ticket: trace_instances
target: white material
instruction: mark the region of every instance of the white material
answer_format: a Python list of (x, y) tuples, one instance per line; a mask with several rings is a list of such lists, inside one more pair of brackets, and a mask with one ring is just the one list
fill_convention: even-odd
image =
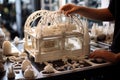
[(18, 56), (20, 52), (10, 41), (4, 41), (3, 44), (3, 55), (10, 56)]
[(11, 45), (10, 41), (4, 41), (3, 44), (3, 54), (7, 56), (11, 55)]
[(55, 70), (52, 65), (49, 64), (45, 66), (44, 69), (45, 72), (55, 72)]
[(8, 78), (15, 78), (15, 74), (13, 68), (13, 66), (10, 66), (10, 68), (8, 68), (8, 75), (7, 73)]
[(26, 58), (27, 59), (23, 60), (22, 65), (21, 64), (22, 71), (25, 71), (29, 65), (30, 66), (31, 66), (31, 62)]
[(35, 79), (34, 71), (31, 66), (28, 66), (24, 73), (24, 77), (27, 79)]
[(17, 45), (19, 43), (20, 39), (16, 36), (14, 39), (14, 43)]

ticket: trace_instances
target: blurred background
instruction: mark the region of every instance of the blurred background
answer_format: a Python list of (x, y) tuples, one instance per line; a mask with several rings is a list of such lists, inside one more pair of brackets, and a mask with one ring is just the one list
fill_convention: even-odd
[[(78, 5), (91, 7), (96, 8), (100, 8), (107, 7), (109, 3), (109, 0), (0, 0), (0, 26), (3, 30), (4, 31), (6, 36), (7, 36), (7, 39), (12, 40), (17, 36), (22, 39), (23, 37), (24, 39), (24, 33), (23, 28), (24, 30), (24, 24), (28, 16), (33, 12), (37, 10), (43, 9), (50, 10), (54, 11), (59, 9), (60, 7), (61, 6), (67, 3), (72, 3)], [(94, 23), (98, 23), (99, 25), (108, 24), (110, 23), (108, 22), (103, 22), (90, 20), (88, 19), (89, 24), (89, 28), (91, 28), (93, 24)]]

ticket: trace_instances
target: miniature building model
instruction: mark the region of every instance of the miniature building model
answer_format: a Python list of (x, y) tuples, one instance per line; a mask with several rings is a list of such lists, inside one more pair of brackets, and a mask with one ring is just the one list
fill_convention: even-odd
[(31, 14), (27, 19), (25, 23), (24, 28), (25, 39), (24, 48), (30, 55), (34, 57), (35, 61), (36, 62), (40, 62), (56, 60), (61, 59), (64, 57), (73, 57), (77, 58), (78, 57), (82, 57), (89, 54), (89, 36), (87, 26), (87, 22), (82, 20), (76, 16), (66, 16), (62, 13), (54, 11), (40, 10)]

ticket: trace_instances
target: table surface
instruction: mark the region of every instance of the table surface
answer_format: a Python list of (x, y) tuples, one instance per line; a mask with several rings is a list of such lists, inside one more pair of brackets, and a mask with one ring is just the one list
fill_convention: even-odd
[[(34, 70), (37, 75), (37, 78), (35, 79), (44, 80), (109, 80), (107, 79), (111, 80), (115, 80), (115, 78), (118, 80), (119, 76), (117, 73), (119, 73), (120, 75), (120, 68), (119, 64), (105, 64), (107, 65), (103, 64), (105, 65), (99, 64), (102, 66), (95, 67), (91, 67), (83, 69), (79, 69), (81, 70), (65, 73), (60, 74), (56, 75), (48, 76), (47, 77), (42, 75), (38, 70), (36, 65), (35, 64), (32, 60), (29, 60), (33, 62), (32, 63)], [(0, 76), (0, 80), (8, 80), (7, 74), (8, 72), (8, 67), (9, 67), (14, 63), (12, 63), (8, 61), (4, 63), (5, 68), (6, 72), (5, 71), (5, 76), (1, 77)], [(15, 76), (15, 80), (24, 80), (24, 79), (26, 80), (23, 75), (23, 73), (21, 69), (19, 69), (19, 74), (16, 74), (15, 72), (16, 78)], [(20, 48), (24, 46), (21, 44), (17, 45), (16, 46), (19, 51), (24, 51), (22, 50), (24, 49)], [(96, 64), (95, 66), (97, 66)]]

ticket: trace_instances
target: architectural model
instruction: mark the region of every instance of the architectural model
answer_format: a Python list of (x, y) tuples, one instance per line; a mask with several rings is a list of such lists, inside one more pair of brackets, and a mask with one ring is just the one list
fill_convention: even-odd
[(35, 62), (41, 62), (57, 60), (62, 59), (63, 57), (74, 58), (72, 57), (77, 58), (84, 57), (84, 56), (89, 54), (89, 37), (87, 23), (85, 20), (81, 20), (78, 15), (72, 15), (66, 16), (62, 13), (54, 11), (43, 10), (39, 10), (31, 14), (27, 19), (24, 26), (25, 41), (24, 46), (25, 51), (27, 51), (30, 55), (34, 57)]

